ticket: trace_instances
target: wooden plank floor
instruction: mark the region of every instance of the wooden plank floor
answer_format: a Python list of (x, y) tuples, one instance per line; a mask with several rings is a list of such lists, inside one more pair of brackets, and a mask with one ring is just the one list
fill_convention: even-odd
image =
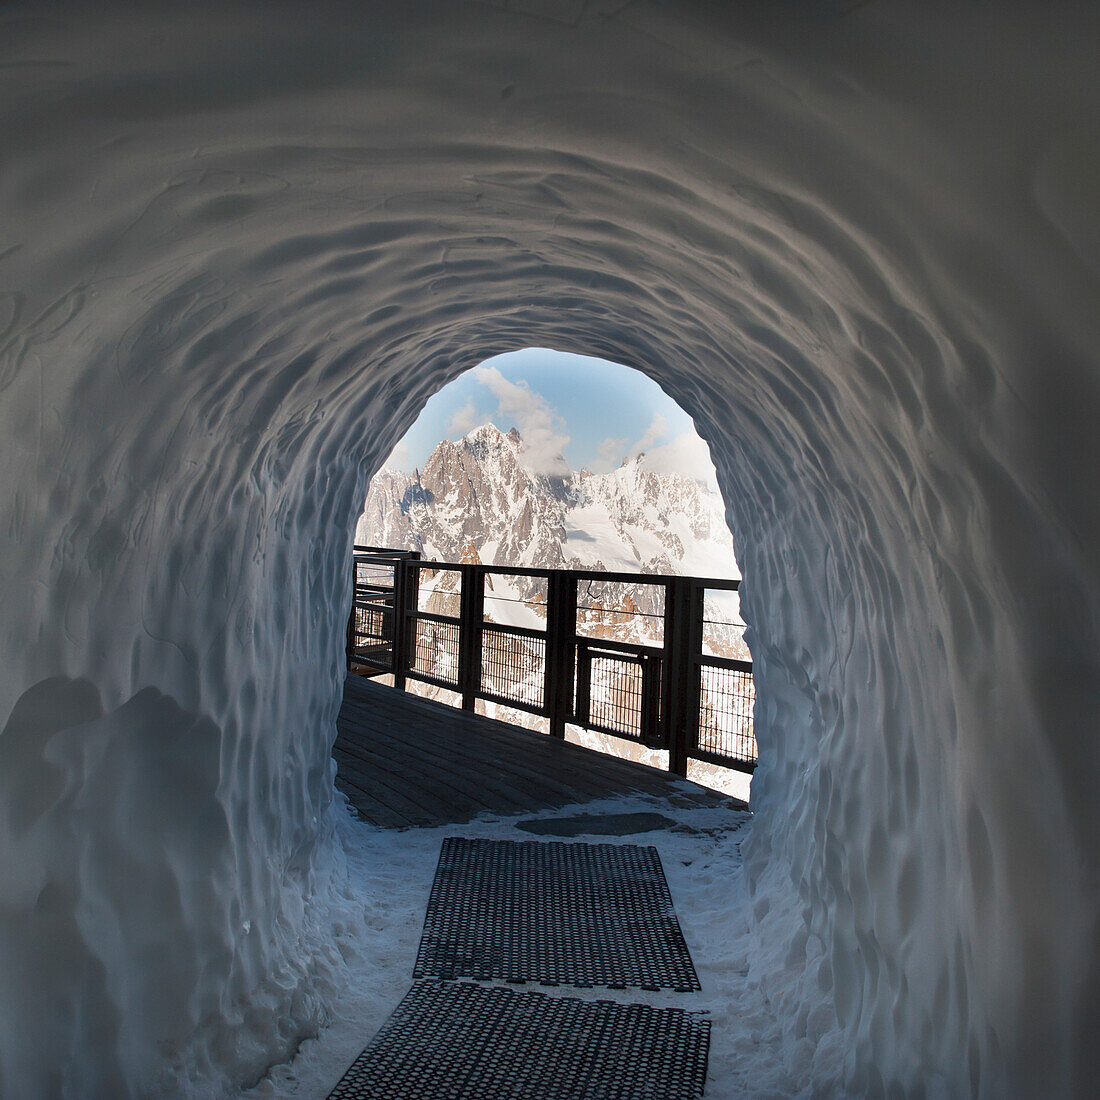
[(641, 795), (654, 804), (714, 806), (737, 801), (663, 772), (421, 698), (353, 675), (347, 678), (333, 754), (338, 766), (337, 784), (365, 820), (384, 827), (432, 826), (466, 822), (484, 812), (500, 815), (522, 814), (626, 794)]

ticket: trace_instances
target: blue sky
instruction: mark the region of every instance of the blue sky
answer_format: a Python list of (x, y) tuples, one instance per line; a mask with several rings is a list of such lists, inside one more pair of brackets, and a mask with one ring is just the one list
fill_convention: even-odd
[(422, 464), (438, 442), (445, 438), (456, 440), (480, 424), (494, 422), (503, 432), (516, 425), (523, 437), (529, 464), (540, 472), (557, 472), (556, 455), (563, 455), (568, 468), (615, 469), (623, 459), (644, 450), (653, 468), (685, 474), (714, 488), (714, 472), (705, 446), (696, 434), (691, 420), (654, 382), (636, 370), (601, 359), (536, 348), (490, 358), (434, 395), (388, 460), (387, 465), (409, 471)]

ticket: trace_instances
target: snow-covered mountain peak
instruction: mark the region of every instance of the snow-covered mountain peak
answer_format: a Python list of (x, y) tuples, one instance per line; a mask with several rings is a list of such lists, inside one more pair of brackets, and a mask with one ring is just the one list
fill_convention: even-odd
[[(373, 479), (356, 533), (357, 543), (418, 550), (426, 559), (543, 568), (593, 569), (637, 573), (730, 577), (738, 575), (721, 499), (690, 478), (654, 471), (639, 454), (608, 473), (572, 472), (562, 478), (535, 474), (522, 461), (523, 440), (515, 429), (507, 434), (486, 423), (457, 441), (443, 441), (435, 448), (416, 477), (383, 469)], [(604, 594), (626, 617), (611, 633), (620, 640), (654, 642), (661, 607), (653, 587), (642, 584), (629, 591), (621, 586)], [(716, 632), (714, 643), (724, 655), (747, 656), (737, 628)], [(453, 602), (453, 573), (436, 582), (439, 600)], [(495, 619), (514, 607), (498, 598), (491, 608)], [(736, 608), (719, 609), (710, 618), (730, 618)], [(526, 599), (530, 594), (519, 586), (514, 595)], [(449, 603), (434, 610), (455, 613)]]
[(474, 427), (458, 444), (479, 453), (501, 452), (507, 448), (518, 455), (522, 441), (518, 430), (513, 427), (509, 433), (502, 432), (492, 422)]
[(460, 440), (440, 442), (415, 478), (384, 469), (373, 480), (357, 530), (357, 542), (421, 550), (428, 557), (456, 561), (472, 546), (482, 561), (493, 564), (621, 570), (736, 577), (737, 568), (720, 498), (689, 477), (653, 471), (642, 454), (628, 458), (619, 468), (603, 474), (584, 470), (560, 477), (535, 474), (522, 462), (523, 438), (514, 427), (507, 434), (489, 422), (472, 430)]

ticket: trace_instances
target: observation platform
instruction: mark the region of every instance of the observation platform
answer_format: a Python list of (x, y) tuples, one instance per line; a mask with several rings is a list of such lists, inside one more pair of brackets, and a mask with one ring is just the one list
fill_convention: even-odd
[(367, 822), (387, 828), (427, 827), (466, 823), (481, 814), (513, 816), (624, 795), (640, 796), (658, 813), (662, 804), (673, 807), (748, 807), (740, 801), (668, 773), (416, 696), (354, 675), (347, 676), (333, 754), (338, 766), (336, 784)]

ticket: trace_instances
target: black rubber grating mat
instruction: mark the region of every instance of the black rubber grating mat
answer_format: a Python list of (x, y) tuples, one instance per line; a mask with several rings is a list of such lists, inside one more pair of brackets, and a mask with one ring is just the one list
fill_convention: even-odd
[(328, 1100), (486, 1100), (693, 1100), (703, 1095), (707, 1069), (710, 1023), (704, 1016), (676, 1008), (582, 1000), (504, 988), (420, 980), (330, 1094)]
[(414, 977), (463, 978), (622, 988), (700, 990), (697, 976), (675, 914), (657, 849), (643, 846), (530, 841), (522, 842), (446, 837), (431, 891)]

